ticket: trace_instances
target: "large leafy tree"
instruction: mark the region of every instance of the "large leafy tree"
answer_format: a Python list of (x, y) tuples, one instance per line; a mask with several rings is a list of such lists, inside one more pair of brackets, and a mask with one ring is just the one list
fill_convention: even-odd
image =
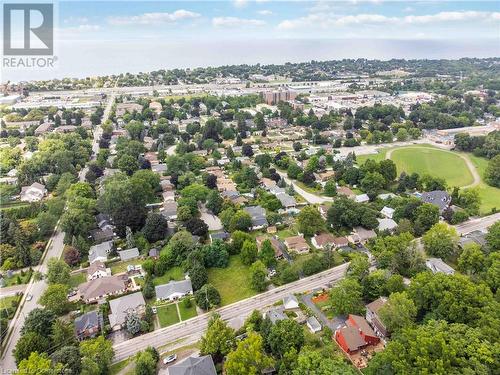
[(267, 342), (273, 354), (280, 357), (293, 348), (298, 352), (301, 348), (305, 340), (303, 328), (294, 320), (286, 319), (277, 322), (273, 325), (267, 338)]
[(167, 236), (168, 232), (168, 225), (167, 227), (168, 222), (163, 216), (157, 213), (151, 213), (147, 216), (144, 227), (142, 228), (142, 232), (147, 240), (152, 243), (163, 239)]
[(228, 375), (239, 375), (243, 374), (254, 375), (259, 375), (265, 369), (273, 365), (273, 359), (264, 352), (263, 338), (258, 333), (250, 332), (247, 338), (239, 342), (236, 349), (228, 354), (224, 367), (225, 373)]
[(379, 311), (379, 316), (389, 332), (393, 333), (411, 325), (415, 321), (417, 310), (412, 300), (407, 295), (405, 291), (400, 293), (392, 293), (389, 297), (387, 302), (383, 305)]
[(241, 250), (240, 256), (243, 264), (247, 265), (251, 265), (257, 258), (258, 251), (256, 243), (252, 240), (244, 240)]
[(80, 353), (82, 357), (82, 364), (86, 358), (96, 363), (99, 369), (98, 374), (102, 375), (106, 374), (113, 358), (114, 354), (111, 341), (107, 340), (102, 336), (100, 336), (97, 338), (83, 341), (80, 345)]
[(67, 285), (61, 284), (50, 284), (40, 298), (39, 303), (46, 308), (52, 311), (58, 315), (61, 315), (68, 312), (70, 307), (69, 303), (67, 300), (67, 295), (69, 288)]
[(252, 289), (256, 290), (257, 292), (261, 292), (265, 290), (267, 286), (266, 277), (267, 273), (266, 269), (264, 265), (261, 261), (255, 261), (250, 268), (251, 278), (251, 282), (250, 282)]
[(200, 308), (204, 310), (208, 310), (220, 304), (221, 298), (219, 293), (213, 285), (209, 284), (205, 284), (199, 290), (195, 292), (195, 302)]
[(17, 343), (13, 352), (13, 354), (17, 364), (18, 364), (24, 359), (29, 358), (30, 354), (34, 352), (42, 353), (48, 350), (50, 346), (50, 342), (48, 338), (41, 335), (35, 332), (27, 332), (21, 336)]
[(443, 258), (447, 258), (455, 252), (458, 242), (458, 235), (455, 229), (445, 223), (436, 223), (422, 238), (422, 239), (426, 253), (432, 256)]
[(68, 265), (63, 261), (56, 258), (52, 258), (48, 260), (47, 281), (51, 284), (67, 284), (70, 279), (70, 269)]
[(210, 319), (208, 323), (208, 327), (205, 335), (202, 337), (201, 342), (200, 351), (202, 355), (211, 355), (214, 359), (215, 362), (219, 362), (235, 348), (235, 334), (233, 329), (224, 322), (218, 314), (214, 314)]
[(204, 263), (206, 267), (214, 267), (223, 268), (227, 267), (229, 260), (228, 247), (225, 243), (220, 240), (216, 240), (210, 244), (203, 247)]
[(294, 375), (312, 374), (317, 375), (353, 375), (357, 374), (356, 370), (351, 366), (344, 362), (342, 358), (329, 355), (323, 355), (319, 352), (310, 348), (304, 348), (298, 355), (296, 366), (294, 366), (292, 373)]
[(259, 259), (263, 262), (266, 267), (273, 267), (277, 264), (276, 263), (275, 253), (271, 243), (270, 240), (265, 240), (262, 244), (258, 255)]
[(312, 206), (305, 206), (300, 212), (297, 218), (297, 222), (299, 227), (300, 232), (307, 236), (312, 236), (317, 233), (321, 231), (325, 228), (325, 223), (320, 213), (316, 207)]
[(330, 290), (330, 295), (331, 307), (335, 315), (357, 314), (363, 311), (362, 294), (362, 288), (358, 281), (352, 278), (346, 278), (342, 280)]
[(81, 360), (79, 351), (78, 347), (74, 346), (65, 346), (55, 351), (51, 356), (52, 362), (62, 364), (64, 369), (64, 373), (70, 375), (79, 375), (81, 371)]
[(28, 358), (21, 360), (18, 366), (18, 373), (22, 374), (39, 375), (58, 375), (62, 373), (68, 373), (61, 363), (53, 362), (49, 359), (45, 353), (40, 354), (37, 352), (32, 352)]
[(37, 333), (41, 335), (51, 335), (53, 326), (56, 319), (56, 315), (51, 311), (46, 309), (36, 308), (30, 312), (26, 318), (23, 326), (20, 333), (24, 334), (28, 332), (33, 332)]

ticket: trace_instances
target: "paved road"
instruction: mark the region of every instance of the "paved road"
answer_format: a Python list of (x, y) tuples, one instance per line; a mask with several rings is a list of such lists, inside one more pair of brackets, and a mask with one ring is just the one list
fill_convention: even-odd
[[(200, 339), (204, 332), (211, 314), (207, 313), (181, 323), (176, 324), (132, 339), (125, 342), (114, 345), (115, 355), (114, 361), (118, 362), (133, 355), (139, 351), (143, 350), (148, 346), (153, 346), (157, 348), (172, 350), (195, 342)], [(261, 309), (274, 303), (291, 293), (299, 293), (315, 289), (321, 287), (326, 287), (328, 283), (336, 282), (343, 278), (349, 264), (347, 263), (320, 273), (274, 289), (258, 295), (215, 310), (222, 316), (225, 321), (237, 320), (245, 318), (255, 309)]]
[(4, 287), (0, 289), (0, 297), (4, 297), (13, 296), (17, 294), (18, 293), (24, 293), (25, 290), (27, 286), (26, 284), (23, 284), (19, 285), (15, 285), (7, 287)]
[(320, 196), (312, 193), (310, 193), (299, 187), (297, 184), (287, 177), (287, 174), (278, 170), (277, 172), (284, 180), (287, 184), (291, 184), (294, 188), (295, 191), (305, 199), (308, 203), (313, 204), (322, 204), (328, 202), (333, 202), (333, 198), (329, 197)]
[[(45, 280), (35, 282), (32, 278), (26, 287), (26, 291), (21, 300), (20, 306), (18, 309), (14, 318), (10, 323), (9, 328), (12, 332), (8, 340), (5, 344), (5, 348), (0, 366), (2, 370), (7, 372), (16, 370), (16, 364), (12, 352), (21, 335), (21, 329), (24, 323), (26, 317), (34, 308), (39, 307), (38, 302), (40, 297), (47, 288), (47, 284)], [(34, 268), (35, 271), (46, 272), (48, 260), (53, 257), (59, 258), (62, 254), (63, 246), (64, 233), (58, 230), (55, 233), (51, 238), (48, 246), (47, 251), (42, 263)], [(33, 296), (29, 302), (27, 299), (28, 294)]]
[[(481, 179), (479, 174), (474, 166), (468, 157), (465, 155), (460, 154), (446, 150), (442, 150), (443, 152), (447, 152), (460, 157), (466, 164), (473, 178), (473, 182), (465, 186), (462, 187), (465, 188), (469, 188), (473, 187), (477, 185), (481, 182)], [(392, 154), (395, 149), (391, 149), (387, 151), (386, 155), (386, 159), (390, 159), (392, 155)], [(435, 148), (427, 147), (415, 147), (415, 149), (429, 149), (433, 150)], [(412, 147), (406, 147), (406, 149), (410, 148)]]
[(472, 219), (460, 224), (454, 226), (460, 235), (464, 235), (476, 230), (483, 231), (485, 230), (495, 223), (495, 222), (500, 221), (500, 213), (496, 213), (491, 215), (480, 218)]

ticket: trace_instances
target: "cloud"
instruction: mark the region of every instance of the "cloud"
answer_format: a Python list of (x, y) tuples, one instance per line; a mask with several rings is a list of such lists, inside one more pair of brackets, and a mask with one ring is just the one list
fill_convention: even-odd
[(273, 14), (273, 12), (269, 10), (261, 10), (257, 12), (259, 14), (263, 16), (268, 16)]
[(242, 27), (249, 26), (253, 27), (258, 26), (262, 26), (266, 24), (266, 22), (262, 20), (256, 19), (246, 19), (235, 17), (215, 17), (211, 20), (214, 27)]
[(366, 14), (346, 15), (342, 16), (332, 13), (312, 13), (304, 17), (289, 20), (285, 20), (278, 24), (278, 29), (289, 30), (310, 27), (322, 28), (339, 27), (354, 25), (394, 24), (404, 25), (436, 23), (450, 22), (485, 21), (496, 21), (500, 19), (500, 13), (496, 12), (462, 11), (454, 12), (442, 12), (430, 15), (419, 15), (421, 16), (410, 15), (402, 17), (390, 17), (380, 14)]
[(180, 9), (173, 12), (174, 13), (160, 12), (146, 13), (139, 15), (134, 16), (110, 17), (107, 20), (109, 24), (117, 26), (128, 25), (146, 25), (153, 24), (174, 23), (181, 20), (192, 19), (200, 17), (201, 14), (182, 9)]
[(235, 7), (240, 8), (246, 7), (248, 4), (248, 0), (234, 0), (233, 3)]

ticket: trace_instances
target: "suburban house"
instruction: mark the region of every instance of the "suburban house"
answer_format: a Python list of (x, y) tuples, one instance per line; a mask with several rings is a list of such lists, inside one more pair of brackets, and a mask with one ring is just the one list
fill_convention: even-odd
[(394, 209), (386, 206), (384, 206), (381, 211), (380, 211), (383, 216), (387, 218), (392, 219), (395, 211)]
[(175, 221), (177, 218), (177, 206), (178, 208), (177, 202), (173, 201), (168, 201), (163, 204), (163, 209), (160, 210), (161, 215), (164, 216), (167, 220), (171, 221)]
[(369, 345), (375, 345), (379, 343), (380, 339), (369, 325), (365, 318), (355, 315), (350, 314), (346, 322), (346, 326), (337, 330), (334, 336), (336, 341), (343, 350), (349, 354), (353, 354)]
[(76, 318), (74, 322), (75, 330), (75, 334), (78, 340), (82, 340), (88, 338), (92, 338), (99, 334), (100, 330), (102, 326), (102, 319), (100, 314), (96, 311), (91, 311), (80, 316)]
[(359, 194), (354, 197), (355, 202), (360, 203), (365, 203), (370, 201), (369, 196), (366, 194)]
[(134, 293), (109, 301), (110, 310), (109, 319), (110, 325), (113, 331), (121, 329), (125, 323), (127, 315), (130, 314), (143, 315), (145, 311), (146, 303), (143, 296), (141, 291)]
[(424, 203), (430, 203), (437, 206), (439, 209), (440, 214), (449, 206), (451, 202), (451, 198), (449, 194), (445, 191), (441, 190), (434, 190), (436, 191), (423, 192), (420, 198)]
[(476, 231), (471, 232), (459, 238), (459, 246), (463, 248), (466, 244), (470, 244), (471, 243), (476, 244), (482, 247), (487, 247), (488, 245), (486, 239), (486, 234), (481, 231), (476, 230)]
[(333, 240), (333, 244), (336, 249), (337, 249), (348, 246), (349, 242), (347, 238), (348, 237), (341, 236), (339, 237), (335, 237)]
[(89, 265), (87, 269), (87, 280), (94, 280), (100, 278), (107, 277), (111, 276), (111, 272), (110, 268), (106, 268), (105, 264), (100, 261), (96, 261)]
[(393, 219), (387, 218), (381, 218), (383, 219), (378, 218), (377, 221), (378, 219), (379, 224), (377, 229), (381, 232), (382, 231), (386, 231), (392, 232), (396, 229), (398, 225)]
[(277, 321), (288, 319), (286, 318), (288, 317), (284, 314), (283, 309), (274, 308), (270, 310), (269, 310), (264, 314), (264, 318), (268, 317), (274, 325)]
[(311, 240), (311, 241), (314, 246), (315, 247), (319, 249), (325, 249), (334, 245), (334, 242), (335, 238), (332, 234), (328, 233), (319, 233), (321, 234), (316, 234)]
[(309, 329), (313, 334), (317, 332), (321, 331), (322, 327), (320, 323), (315, 316), (311, 316), (307, 318), (306, 323), (306, 324)]
[(286, 211), (294, 210), (297, 204), (295, 198), (285, 193), (280, 193), (276, 195), (276, 197), (281, 203), (281, 204)]
[(343, 195), (351, 199), (355, 199), (356, 195), (350, 188), (343, 186), (337, 188), (337, 194), (339, 195)]
[(425, 262), (427, 268), (433, 272), (434, 274), (437, 273), (443, 273), (449, 275), (451, 275), (455, 273), (454, 269), (447, 264), (440, 258), (428, 258)]
[(263, 177), (260, 182), (263, 187), (268, 190), (273, 187), (277, 185), (275, 181), (271, 179)]
[(291, 236), (293, 237), (289, 237), (285, 238), (284, 242), (287, 248), (291, 251), (295, 252), (299, 254), (308, 253), (310, 249), (308, 244), (305, 240), (303, 236)]
[(366, 321), (370, 324), (374, 331), (379, 337), (384, 338), (390, 336), (385, 326), (382, 322), (378, 315), (380, 308), (387, 303), (387, 297), (379, 297), (379, 298), (370, 303), (366, 305)]
[(127, 289), (127, 277), (124, 278), (119, 276), (109, 276), (111, 277), (98, 278), (79, 285), (78, 292), (81, 300), (88, 304), (97, 302), (100, 300), (110, 296), (123, 294)]
[(364, 244), (365, 243), (369, 240), (377, 237), (377, 235), (374, 230), (368, 229), (363, 228), (365, 227), (358, 226), (353, 228), (355, 236), (353, 237), (354, 241), (351, 242)]
[(138, 248), (132, 248), (126, 250), (118, 251), (118, 254), (121, 260), (122, 261), (126, 261), (138, 258), (140, 255)]
[(89, 263), (91, 264), (97, 261), (104, 262), (106, 262), (108, 258), (109, 253), (112, 251), (113, 247), (113, 242), (111, 241), (101, 242), (100, 244), (91, 246), (90, 250), (89, 251)]
[(168, 168), (166, 164), (153, 164), (155, 165), (151, 165), (151, 170), (155, 173), (162, 175), (163, 173), (167, 171)]
[(260, 206), (248, 206), (250, 207), (245, 207), (244, 210), (251, 216), (252, 226), (251, 230), (257, 230), (262, 229), (268, 226), (268, 223), (266, 217), (266, 213), (265, 209)]
[(168, 375), (218, 375), (213, 361), (210, 355), (199, 357), (191, 356), (185, 359), (178, 363), (168, 367), (167, 372)]
[(283, 306), (285, 310), (288, 310), (295, 309), (299, 308), (299, 302), (296, 296), (292, 294), (289, 294), (283, 298)]
[(176, 300), (185, 296), (193, 294), (192, 284), (190, 279), (184, 279), (186, 280), (176, 281), (173, 280), (166, 284), (156, 286), (155, 289), (157, 300), (172, 301)]
[(276, 260), (277, 259), (279, 259), (283, 258), (283, 253), (285, 249), (285, 246), (281, 241), (274, 237), (268, 237), (264, 235), (265, 236), (259, 236), (256, 238), (256, 242), (260, 252), (260, 250), (264, 241), (269, 240), (274, 251)]
[(227, 232), (223, 231), (217, 231), (219, 232), (214, 232), (209, 234), (210, 241), (212, 244), (215, 240), (219, 240), (223, 241), (227, 240), (230, 236), (231, 235)]
[(34, 182), (33, 184), (29, 186), (25, 186), (21, 188), (20, 196), (20, 200), (26, 202), (37, 202), (42, 200), (47, 193), (47, 190), (44, 185), (37, 182)]
[(169, 202), (175, 201), (175, 192), (172, 190), (168, 191), (164, 191), (162, 194), (162, 198), (164, 202)]

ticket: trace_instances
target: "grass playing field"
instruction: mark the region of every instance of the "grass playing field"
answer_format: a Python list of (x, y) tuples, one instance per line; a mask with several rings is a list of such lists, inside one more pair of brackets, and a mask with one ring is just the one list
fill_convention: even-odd
[(469, 158), (477, 170), (482, 180), (476, 188), (478, 189), (481, 200), (481, 206), (480, 208), (481, 214), (489, 214), (493, 208), (500, 209), (500, 189), (486, 184), (483, 179), (485, 170), (488, 163), (487, 159), (475, 156), (472, 154), (467, 154)]
[(398, 174), (402, 172), (411, 173), (417, 173), (421, 175), (427, 174), (432, 176), (444, 178), (447, 182), (448, 186), (465, 186), (473, 182), (473, 177), (464, 160), (456, 153), (436, 148), (426, 145), (417, 145), (413, 146), (390, 149), (389, 148), (381, 149), (379, 153), (374, 155), (361, 155), (357, 158), (359, 165), (368, 159), (373, 159), (379, 161), (385, 159), (388, 152), (390, 152), (390, 159), (394, 161), (397, 167)]

